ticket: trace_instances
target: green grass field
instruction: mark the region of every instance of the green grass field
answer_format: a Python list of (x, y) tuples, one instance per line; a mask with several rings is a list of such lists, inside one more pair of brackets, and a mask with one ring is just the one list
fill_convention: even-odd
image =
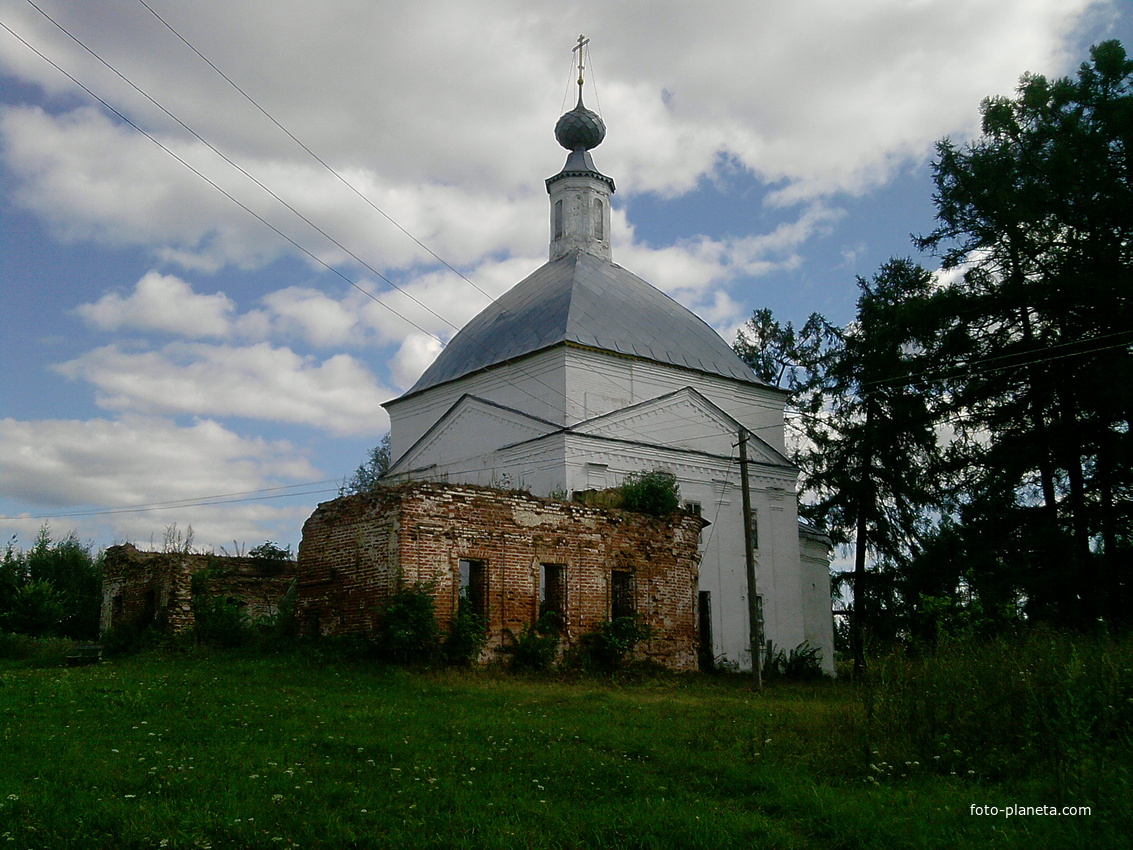
[[(741, 678), (653, 676), (626, 680), (526, 678), (495, 671), (410, 672), (307, 650), (277, 655), (197, 650), (130, 657), (84, 668), (37, 668), (0, 660), (0, 846), (49, 848), (528, 847), (811, 848), (1126, 847), (1132, 830), (1126, 772), (1060, 789), (1045, 775), (993, 777), (956, 747), (946, 759), (899, 763), (870, 741), (860, 692), (847, 684), (774, 684), (758, 694)], [(1093, 812), (1079, 816), (976, 816), (971, 805), (1089, 805)]]

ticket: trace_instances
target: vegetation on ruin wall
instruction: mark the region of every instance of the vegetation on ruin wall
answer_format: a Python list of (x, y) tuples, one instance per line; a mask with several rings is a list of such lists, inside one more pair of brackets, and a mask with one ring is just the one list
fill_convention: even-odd
[[(500, 675), (496, 670), (411, 671), (350, 658), (315, 644), (278, 655), (194, 648), (138, 655), (92, 667), (32, 669), (0, 660), (0, 840), (17, 847), (342, 847), (346, 846), (631, 847), (1121, 847), (1132, 830), (1128, 759), (1133, 707), (1133, 644), (1035, 633), (1021, 644), (967, 642), (943, 647), (933, 658), (874, 658), (874, 683), (779, 683), (756, 693), (749, 678), (659, 675), (627, 678)], [(1091, 806), (1090, 815), (996, 817), (971, 815), (972, 805)]]

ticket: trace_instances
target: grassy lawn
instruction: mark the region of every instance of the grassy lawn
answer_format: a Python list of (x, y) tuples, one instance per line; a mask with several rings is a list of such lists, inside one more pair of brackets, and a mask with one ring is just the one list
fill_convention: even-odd
[[(1042, 778), (1005, 781), (971, 773), (963, 753), (952, 751), (948, 768), (885, 763), (863, 743), (860, 695), (848, 684), (778, 684), (756, 694), (741, 680), (682, 677), (641, 678), (616, 684), (596, 677), (565, 680), (526, 678), (490, 671), (411, 672), (304, 652), (274, 656), (204, 651), (128, 658), (93, 667), (33, 669), (0, 660), (0, 847), (472, 847), (888, 848), (903, 847), (1124, 847), (1132, 830), (1127, 783), (1057, 794)], [(971, 805), (1090, 805), (1090, 816), (973, 816)]]

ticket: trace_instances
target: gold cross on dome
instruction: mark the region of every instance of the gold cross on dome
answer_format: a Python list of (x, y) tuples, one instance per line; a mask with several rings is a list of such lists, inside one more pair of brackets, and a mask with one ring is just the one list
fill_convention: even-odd
[(581, 99), (584, 80), (583, 75), (584, 66), (583, 61), (583, 48), (589, 43), (590, 39), (581, 34), (578, 36), (578, 45), (572, 49), (572, 52), (578, 52), (578, 67), (579, 73), (578, 82), (580, 99)]

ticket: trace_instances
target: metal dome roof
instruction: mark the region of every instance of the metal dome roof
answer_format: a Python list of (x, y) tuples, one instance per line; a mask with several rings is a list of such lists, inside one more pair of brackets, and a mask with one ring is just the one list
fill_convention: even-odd
[(715, 331), (696, 315), (642, 279), (613, 263), (583, 252), (575, 252), (545, 264), (490, 305), (459, 331), (406, 395), (410, 395), (503, 362), (559, 344), (572, 343), (755, 384), (762, 383)]

